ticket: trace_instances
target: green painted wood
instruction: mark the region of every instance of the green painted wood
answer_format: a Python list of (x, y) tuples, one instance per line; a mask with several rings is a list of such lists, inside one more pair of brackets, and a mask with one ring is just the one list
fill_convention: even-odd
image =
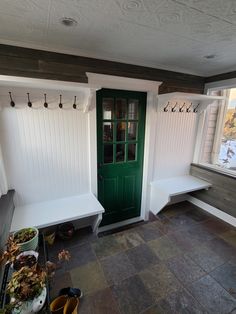
[[(98, 199), (106, 210), (103, 216), (102, 225), (105, 225), (140, 216), (141, 201), (143, 162), (145, 130), (146, 100), (146, 93), (105, 89), (103, 89), (97, 92), (97, 141), (98, 175)], [(121, 99), (126, 100), (125, 108), (128, 113), (128, 103), (133, 99), (138, 100), (138, 116), (136, 117), (127, 114), (120, 119), (117, 118), (117, 103)], [(113, 102), (113, 115), (107, 119), (103, 119), (103, 109), (106, 99), (110, 99), (110, 103)], [(104, 135), (104, 131), (111, 122), (113, 126), (112, 131), (108, 130)], [(128, 135), (128, 129), (133, 131), (131, 136)], [(133, 135), (136, 124), (136, 137)], [(136, 153), (135, 160), (129, 160), (134, 158), (134, 150)], [(132, 148), (136, 145), (136, 151)]]

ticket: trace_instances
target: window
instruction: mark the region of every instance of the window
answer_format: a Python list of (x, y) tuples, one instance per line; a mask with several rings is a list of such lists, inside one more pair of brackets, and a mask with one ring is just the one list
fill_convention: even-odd
[(220, 104), (216, 102), (209, 106), (204, 114), (204, 119), (202, 137), (202, 144), (200, 154), (199, 163), (211, 166), (215, 166), (219, 169), (225, 170), (236, 174), (236, 87), (231, 89), (214, 91), (210, 94), (218, 95), (222, 95), (226, 96), (226, 101)]

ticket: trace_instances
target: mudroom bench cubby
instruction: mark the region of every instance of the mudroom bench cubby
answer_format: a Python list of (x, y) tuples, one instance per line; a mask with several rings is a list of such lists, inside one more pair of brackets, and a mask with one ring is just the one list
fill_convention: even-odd
[(38, 228), (43, 228), (62, 223), (79, 219), (91, 217), (91, 221), (93, 232), (97, 233), (98, 227), (101, 221), (104, 209), (101, 205), (97, 199), (92, 193), (88, 193), (77, 196), (68, 197), (54, 200), (31, 204), (16, 207), (14, 213), (11, 226), (11, 232), (18, 230), (25, 227), (34, 226)]
[(151, 182), (151, 190), (150, 207), (150, 211), (155, 215), (159, 213), (170, 201), (171, 197), (203, 189), (207, 189), (212, 186), (209, 182), (202, 180), (191, 175), (183, 175), (185, 176), (180, 176), (164, 179), (157, 180)]

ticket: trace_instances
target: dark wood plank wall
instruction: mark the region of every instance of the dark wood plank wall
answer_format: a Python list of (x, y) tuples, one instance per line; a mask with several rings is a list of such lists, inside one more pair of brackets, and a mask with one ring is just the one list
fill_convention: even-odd
[(181, 73), (134, 65), (95, 59), (65, 54), (44, 51), (6, 45), (0, 45), (0, 74), (5, 75), (19, 76), (36, 78), (49, 79), (78, 82), (87, 82), (86, 72), (91, 72), (103, 74), (113, 75), (157, 81), (162, 81), (163, 83), (160, 88), (160, 93), (163, 93), (176, 91), (198, 93), (203, 93), (205, 80), (203, 77)]
[(235, 78), (236, 78), (236, 71), (231, 71), (233, 72), (229, 72), (225, 73), (212, 76), (206, 78), (205, 82), (207, 83), (219, 81), (224, 80)]
[(190, 172), (192, 175), (212, 183), (213, 186), (207, 190), (198, 191), (191, 193), (191, 195), (221, 210), (234, 217), (236, 217), (236, 178), (223, 174), (207, 168), (203, 166), (192, 164), (191, 167)]

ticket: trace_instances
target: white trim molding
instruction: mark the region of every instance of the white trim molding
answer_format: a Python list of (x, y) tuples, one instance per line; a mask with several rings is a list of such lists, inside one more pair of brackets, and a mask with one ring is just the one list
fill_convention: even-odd
[(198, 199), (191, 196), (189, 196), (187, 200), (191, 203), (199, 207), (204, 210), (220, 219), (233, 226), (236, 227), (236, 218), (214, 207)]
[(110, 75), (106, 75), (94, 73), (86, 72), (86, 74), (88, 78), (88, 82), (89, 86), (97, 88), (106, 88), (136, 91), (153, 92), (157, 94), (158, 92), (159, 87), (162, 83), (162, 82), (147, 80), (124, 77)]

